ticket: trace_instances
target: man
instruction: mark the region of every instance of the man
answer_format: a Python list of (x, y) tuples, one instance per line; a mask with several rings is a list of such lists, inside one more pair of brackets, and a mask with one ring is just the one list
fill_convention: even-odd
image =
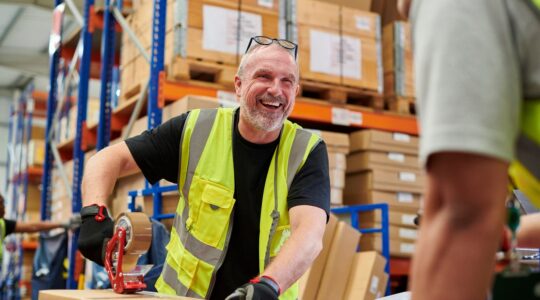
[(536, 205), (540, 204), (540, 185), (538, 171), (540, 152), (540, 113), (540, 0), (442, 0), (438, 1), (414, 0), (400, 3), (406, 11), (410, 4), (414, 44), (417, 93), (422, 138), (420, 148), (420, 161), (427, 168), (428, 182), (420, 235), (412, 269), (411, 287), (414, 299), (484, 299), (489, 288), (494, 270), (494, 255), (498, 247), (504, 220), (504, 203), (507, 192), (509, 165), (516, 158), (509, 169), (514, 182)]
[(0, 263), (2, 260), (2, 252), (3, 247), (2, 245), (5, 237), (13, 233), (32, 233), (44, 231), (47, 231), (58, 228), (73, 229), (77, 228), (81, 220), (76, 217), (72, 218), (68, 221), (60, 223), (58, 222), (43, 221), (35, 222), (24, 222), (6, 219), (4, 217), (5, 213), (4, 198), (0, 193)]
[[(326, 146), (319, 137), (302, 129), (286, 120), (293, 108), (298, 89), (299, 72), (296, 59), (297, 47), (292, 42), (264, 37), (253, 37), (241, 62), (235, 80), (236, 96), (240, 103), (240, 109), (195, 110), (172, 119), (153, 130), (102, 150), (90, 159), (85, 169), (82, 188), (85, 208), (81, 212), (83, 220), (79, 240), (79, 248), (84, 256), (101, 264), (103, 241), (112, 235), (112, 223), (103, 206), (120, 174), (140, 170), (152, 184), (163, 178), (179, 184), (180, 197), (163, 272), (156, 285), (158, 292), (200, 298), (223, 299), (230, 295), (230, 299), (284, 299), (297, 299), (296, 280), (305, 272), (322, 248), (322, 238), (329, 210), (329, 182)], [(97, 222), (95, 216), (106, 216), (105, 221)]]

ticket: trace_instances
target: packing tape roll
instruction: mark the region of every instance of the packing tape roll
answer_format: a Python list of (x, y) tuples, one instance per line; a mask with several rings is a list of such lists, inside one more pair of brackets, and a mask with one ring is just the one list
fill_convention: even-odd
[(119, 215), (115, 223), (115, 233), (118, 227), (122, 227), (126, 229), (126, 244), (124, 248), (124, 252), (122, 266), (123, 273), (129, 272), (135, 268), (139, 256), (147, 252), (151, 244), (152, 234), (152, 225), (147, 215), (139, 212), (133, 213), (123, 213)]

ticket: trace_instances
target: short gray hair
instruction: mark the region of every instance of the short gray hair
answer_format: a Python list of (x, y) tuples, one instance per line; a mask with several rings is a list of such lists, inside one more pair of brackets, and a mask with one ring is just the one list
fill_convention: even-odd
[[(260, 48), (263, 46), (275, 46), (280, 48), (284, 50), (284, 51), (291, 52), (286, 49), (278, 45), (273, 44), (267, 45), (262, 45), (257, 43), (253, 43), (253, 44), (250, 48), (241, 58), (237, 71), (236, 75), (241, 78), (242, 78), (244, 74), (244, 70), (249, 58), (255, 51), (255, 50)], [(297, 60), (295, 60), (296, 70), (297, 79), (299, 79), (299, 65)]]

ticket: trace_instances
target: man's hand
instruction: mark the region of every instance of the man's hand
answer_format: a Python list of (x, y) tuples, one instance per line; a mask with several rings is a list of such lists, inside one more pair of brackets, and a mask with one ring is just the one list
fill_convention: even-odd
[(82, 225), (81, 223), (80, 233), (78, 241), (78, 248), (83, 256), (93, 261), (99, 265), (103, 266), (103, 256), (105, 247), (108, 240), (112, 237), (114, 228), (114, 223), (109, 215), (106, 207), (94, 204), (89, 206), (84, 207), (81, 211)]
[(248, 283), (237, 289), (230, 295), (225, 300), (278, 300), (280, 291), (278, 286), (276, 282), (272, 279), (268, 277), (258, 277), (253, 279)]

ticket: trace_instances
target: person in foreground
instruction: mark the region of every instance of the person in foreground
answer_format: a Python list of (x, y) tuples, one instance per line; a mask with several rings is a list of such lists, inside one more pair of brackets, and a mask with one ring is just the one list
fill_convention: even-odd
[[(536, 206), (540, 206), (540, 1), (536, 0), (400, 0), (403, 14), (407, 15), (409, 6), (413, 36), (419, 120), (421, 129), (420, 159), (427, 172), (428, 182), (417, 250), (414, 255), (411, 276), (411, 288), (413, 300), (485, 299), (492, 282), (495, 261), (494, 256), (499, 246), (504, 223), (505, 200), (508, 194), (509, 174), (515, 184)], [(521, 236), (530, 236), (531, 219), (525, 218)]]
[[(82, 184), (83, 194), (82, 225), (78, 244), (82, 255), (99, 264), (103, 264), (102, 251), (105, 240), (111, 236), (113, 224), (104, 205), (119, 175), (141, 171), (149, 182), (154, 183), (162, 178), (178, 184), (180, 197), (173, 226), (165, 265), (156, 285), (158, 292), (198, 298), (220, 299), (296, 299), (298, 291), (296, 281), (308, 268), (322, 248), (322, 240), (329, 212), (329, 193), (328, 160), (326, 147), (320, 137), (287, 120), (293, 108), (299, 89), (299, 71), (296, 59), (297, 47), (293, 42), (258, 36), (252, 38), (235, 76), (235, 92), (240, 105), (239, 109), (229, 108), (194, 110), (171, 119), (163, 124), (140, 135), (104, 149), (91, 158), (87, 164)], [(101, 222), (95, 220), (98, 213), (107, 217)]]

